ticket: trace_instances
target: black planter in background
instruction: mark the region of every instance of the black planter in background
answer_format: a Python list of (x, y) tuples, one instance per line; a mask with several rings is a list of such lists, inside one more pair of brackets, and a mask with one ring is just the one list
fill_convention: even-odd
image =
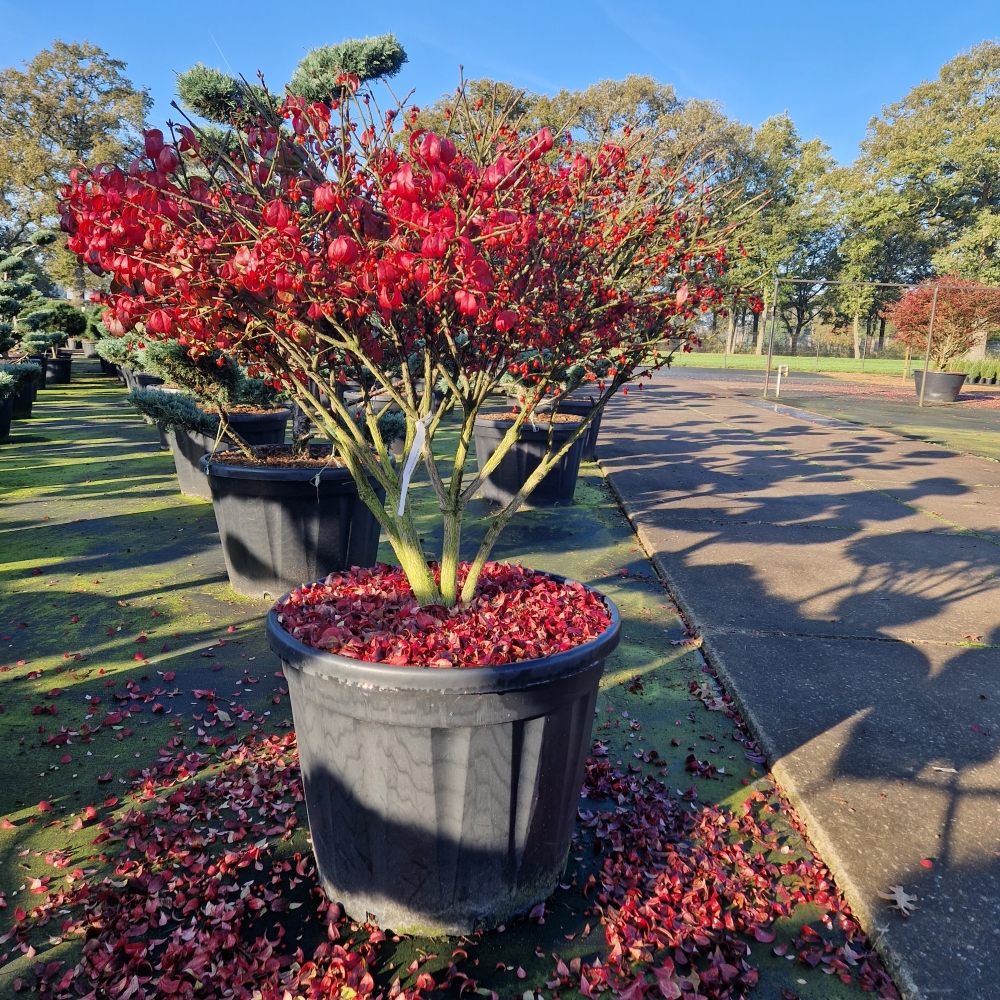
[[(259, 598), (275, 598), (306, 582), (352, 566), (372, 566), (377, 559), (380, 525), (358, 494), (357, 488), (348, 470), (342, 467), (291, 469), (226, 465), (224, 453), (210, 462), (207, 454), (200, 464), (207, 476), (231, 586), (238, 593)], [(384, 491), (375, 480), (369, 482), (384, 501)]]
[(0, 401), (0, 444), (7, 443), (10, 439), (10, 433), (14, 401), (14, 395), (10, 394), (4, 399)]
[[(532, 472), (539, 466), (547, 451), (549, 424), (541, 414), (533, 426), (530, 421), (522, 425), (520, 437), (480, 488), (479, 494), (489, 500), (506, 505), (514, 498)], [(542, 480), (528, 498), (528, 503), (535, 506), (565, 505), (572, 503), (577, 481), (583, 446), (583, 437), (577, 439), (566, 454)], [(512, 421), (487, 420), (480, 417), (475, 420), (474, 429), (478, 467), (481, 471), (506, 434)], [(554, 449), (558, 450), (578, 427), (576, 422), (556, 422), (554, 430)]]
[[(216, 449), (216, 437), (176, 428), (167, 433), (168, 446), (173, 453), (181, 494), (211, 501), (212, 494), (206, 477), (200, 466), (200, 458)], [(229, 421), (249, 445), (284, 444), (289, 411), (282, 409), (276, 411), (258, 414), (232, 414)], [(223, 451), (232, 446), (232, 442), (224, 438), (219, 442), (218, 450)]]
[(71, 380), (72, 368), (71, 370), (72, 361), (71, 357), (44, 358), (44, 377), (46, 385), (56, 385), (69, 384)]
[(34, 381), (29, 384), (24, 386), (19, 392), (13, 395), (12, 416), (13, 419), (28, 419), (31, 417), (32, 405), (36, 397), (38, 389), (38, 382)]
[[(558, 412), (578, 416), (585, 419), (597, 403), (598, 397), (590, 394), (580, 388), (561, 397), (558, 407)], [(603, 410), (597, 414), (583, 435), (582, 442), (581, 461), (592, 462), (596, 460), (596, 455), (595, 451), (603, 414)]]
[(102, 357), (97, 355), (99, 361), (100, 369), (102, 374), (109, 377), (120, 378), (119, 372), (117, 367)]
[(321, 883), (328, 898), (342, 902), (350, 916), (402, 933), (463, 935), (523, 912), (552, 893), (566, 868), (593, 725), (595, 705), (605, 660), (620, 642), (620, 618), (613, 603), (605, 599), (612, 621), (605, 634), (582, 646), (545, 658), (495, 667), (430, 669), (365, 662), (307, 647), (284, 631), (274, 609), (267, 615), (267, 642), (282, 661), (293, 712), (312, 842)]
[(132, 375), (134, 382), (134, 388), (148, 388), (158, 386), (164, 383), (164, 379), (149, 373), (145, 373), (137, 372)]
[[(963, 373), (958, 373), (935, 371), (928, 371), (926, 388), (924, 394), (924, 402), (956, 402), (967, 376)], [(924, 372), (917, 369), (914, 373), (916, 395), (919, 400)]]

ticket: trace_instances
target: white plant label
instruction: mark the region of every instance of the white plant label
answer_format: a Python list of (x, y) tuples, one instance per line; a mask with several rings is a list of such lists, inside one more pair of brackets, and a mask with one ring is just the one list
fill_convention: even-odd
[(430, 413), (416, 422), (414, 439), (404, 465), (402, 476), (399, 502), (397, 516), (402, 517), (404, 513), (408, 489), (412, 475), (415, 470), (426, 436), (426, 429), (433, 418), (433, 413)]

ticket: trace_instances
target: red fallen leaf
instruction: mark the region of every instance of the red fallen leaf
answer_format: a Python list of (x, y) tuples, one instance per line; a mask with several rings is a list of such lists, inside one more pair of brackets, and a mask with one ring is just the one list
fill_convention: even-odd
[(32, 570), (31, 575), (34, 576), (41, 575), (43, 571), (40, 568), (36, 568)]
[(166, 671), (162, 676), (163, 681), (168, 682), (173, 681), (176, 675), (174, 671)]
[(0, 821), (0, 829), (12, 829), (16, 828), (14, 823), (11, 822), (8, 818), (4, 817), (2, 821)]
[(94, 820), (97, 816), (96, 808), (92, 805), (87, 805), (82, 812), (83, 819), (87, 821)]
[(105, 629), (105, 635), (112, 636), (116, 634), (116, 629), (112, 628), (113, 627), (109, 627)]
[(789, 945), (788, 942), (783, 942), (773, 948), (772, 950), (775, 955), (779, 957), (783, 957), (787, 954)]
[(113, 776), (111, 770), (109, 770), (103, 775), (97, 777), (97, 783), (109, 783), (113, 780)]
[(113, 808), (117, 805), (119, 801), (118, 797), (114, 796), (109, 796), (102, 804), (104, 808)]
[(522, 979), (526, 978), (526, 972), (522, 967), (518, 966), (516, 972), (518, 979)]
[(970, 725), (970, 730), (979, 733), (983, 731), (980, 726), (976, 724)]
[(17, 666), (22, 666), (26, 664), (25, 660), (22, 659), (17, 661)]
[(79, 616), (75, 615), (71, 617), (70, 622), (72, 623), (76, 623), (80, 621), (80, 620)]
[(237, 627), (234, 625), (229, 625), (227, 629), (227, 632), (231, 633), (235, 633), (237, 631)]
[(920, 861), (920, 865), (925, 868), (929, 869), (933, 868), (933, 861), (930, 859), (923, 859)]
[(60, 696), (62, 692), (60, 688), (53, 688), (46, 694), (45, 698), (56, 698)]
[(117, 712), (112, 712), (104, 719), (104, 724), (109, 725), (114, 725), (119, 724), (122, 720), (121, 714)]
[(74, 654), (74, 660), (78, 661), (83, 659), (84, 658), (82, 653), (78, 652)]
[(416, 980), (416, 988), (425, 991), (431, 991), (435, 989), (436, 984), (432, 976), (426, 972), (420, 974)]
[(81, 816), (77, 816), (72, 825), (71, 828), (73, 831), (77, 831), (82, 830), (84, 826), (84, 822)]
[(156, 617), (160, 615), (160, 613), (158, 610), (154, 610), (150, 613), (152, 617)]
[(146, 655), (141, 652), (136, 652), (133, 656), (134, 660), (142, 662), (146, 659)]
[(66, 753), (60, 760), (60, 764), (68, 764), (72, 762), (72, 756)]
[(754, 936), (756, 940), (762, 943), (769, 943), (775, 940), (775, 934), (774, 932), (759, 926), (755, 925), (753, 929)]
[(14, 916), (16, 921), (20, 922), (25, 920), (27, 916), (26, 912), (20, 905), (15, 908)]
[(165, 707), (160, 703), (156, 702), (151, 707), (151, 712), (155, 714), (163, 713)]
[(148, 637), (144, 634), (140, 634), (140, 635), (136, 637), (134, 641), (137, 643), (144, 643), (148, 641)]
[(168, 643), (164, 643), (161, 647), (161, 652), (169, 652), (171, 648)]

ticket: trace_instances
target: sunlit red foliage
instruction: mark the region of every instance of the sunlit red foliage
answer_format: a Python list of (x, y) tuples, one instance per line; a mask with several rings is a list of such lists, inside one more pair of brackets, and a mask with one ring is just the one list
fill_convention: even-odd
[[(346, 458), (364, 499), (376, 514), (421, 603), (454, 604), (459, 529), (445, 531), (440, 588), (432, 581), (408, 508), (396, 513), (402, 490), (402, 470), (392, 464), (374, 418), (390, 400), (406, 414), (408, 448), (424, 416), (428, 438), (422, 453), (444, 520), (457, 526), (481, 479), (462, 483), (476, 412), (503, 378), (534, 387), (497, 455), (498, 462), (541, 395), (560, 392), (569, 372), (597, 383), (602, 399), (690, 340), (693, 319), (721, 300), (716, 281), (725, 264), (728, 232), (718, 221), (697, 155), (666, 164), (654, 158), (649, 137), (639, 135), (586, 150), (546, 130), (525, 132), (512, 112), (472, 109), (466, 144), (414, 129), (415, 112), (398, 108), (381, 115), (368, 92), (352, 95), (345, 78), (345, 99), (306, 105), (300, 98), (260, 102), (256, 127), (236, 129), (240, 149), (231, 154), (184, 126), (168, 139), (154, 129), (146, 135), (146, 154), (127, 169), (102, 165), (74, 172), (60, 204), (68, 245), (92, 269), (112, 278), (106, 320), (111, 333), (177, 340), (196, 354), (219, 349), (235, 352), (255, 372), (283, 384)], [(440, 414), (452, 403), (461, 411), (463, 429), (449, 473), (441, 475), (431, 444)], [(348, 378), (383, 394), (363, 397), (361, 424), (335, 391)], [(462, 597), (468, 602), (497, 532), (486, 535)], [(381, 505), (368, 485), (369, 474), (385, 488), (389, 502)], [(439, 407), (430, 389), (442, 379), (450, 391)], [(498, 531), (521, 502), (521, 497), (496, 516)]]
[(1000, 329), (1000, 289), (952, 275), (948, 275), (907, 291), (900, 300), (885, 309), (885, 317), (895, 328), (894, 339), (918, 355), (925, 353), (930, 327), (931, 309), (937, 291), (930, 356), (934, 367), (942, 369), (968, 352), (985, 332)]

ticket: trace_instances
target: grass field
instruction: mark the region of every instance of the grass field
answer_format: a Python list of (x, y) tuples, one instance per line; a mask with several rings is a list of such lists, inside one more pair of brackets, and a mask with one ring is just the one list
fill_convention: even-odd
[[(818, 357), (805, 355), (793, 356), (772, 356), (772, 369), (780, 364), (789, 366), (789, 370), (851, 373), (856, 372), (902, 376), (903, 359), (872, 359), (860, 360), (838, 357)], [(726, 356), (721, 353), (691, 353), (676, 355), (673, 364), (688, 367), (727, 368), (753, 370), (763, 370), (766, 366), (766, 356), (740, 354)]]

